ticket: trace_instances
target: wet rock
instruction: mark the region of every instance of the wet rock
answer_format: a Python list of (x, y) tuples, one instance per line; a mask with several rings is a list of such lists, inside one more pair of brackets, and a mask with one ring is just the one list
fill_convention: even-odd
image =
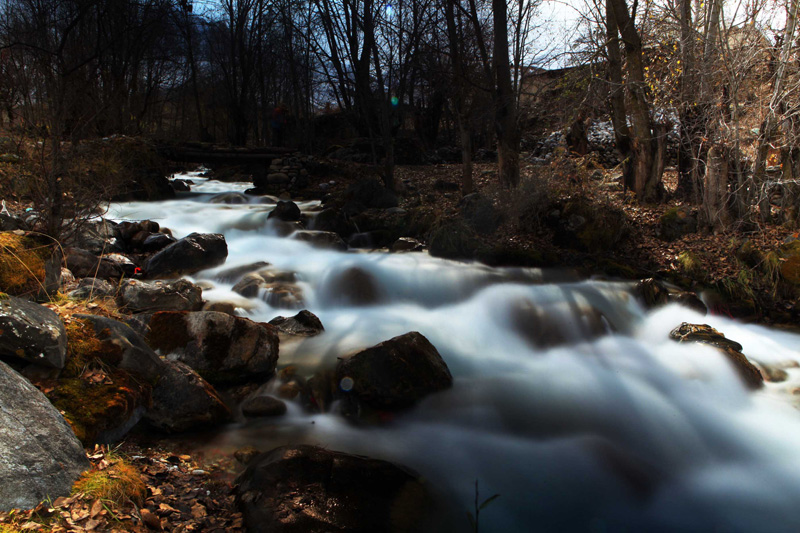
[(258, 395), (245, 400), (241, 406), (243, 414), (247, 417), (272, 417), (281, 416), (285, 414), (287, 410), (287, 405), (282, 401), (269, 395)]
[(406, 237), (401, 237), (394, 242), (391, 247), (391, 252), (411, 252), (422, 251), (424, 248), (424, 244), (417, 240), (412, 238)]
[(339, 361), (336, 370), (336, 378), (341, 394), (346, 402), (356, 407), (363, 405), (380, 410), (394, 410), (409, 407), (429, 394), (452, 387), (452, 377), (447, 366), (436, 349), (424, 336), (417, 332), (411, 332), (383, 342)]
[(245, 471), (237, 478), (235, 490), (237, 503), (243, 511), (248, 530), (253, 531), (320, 533), (334, 531), (369, 532), (408, 532), (422, 530), (430, 498), (426, 487), (416, 473), (387, 462), (306, 445), (281, 447), (251, 459)]
[(245, 195), (241, 193), (231, 192), (227, 192), (218, 194), (209, 199), (209, 203), (218, 204), (228, 204), (232, 205), (247, 204), (249, 203), (249, 198)]
[(137, 266), (131, 259), (124, 255), (116, 253), (102, 255), (102, 258), (117, 264), (125, 277), (132, 277), (136, 274)]
[(722, 333), (706, 324), (690, 324), (684, 322), (670, 332), (670, 338), (679, 342), (697, 342), (710, 345), (719, 349), (731, 363), (742, 381), (749, 389), (757, 389), (763, 387), (763, 378), (757, 367), (750, 362), (742, 352), (742, 346), (738, 343), (726, 338)]
[(295, 285), (287, 283), (271, 283), (264, 286), (265, 291), (263, 295), (264, 301), (269, 305), (275, 308), (284, 309), (300, 309), (305, 306), (305, 301), (303, 292), (301, 288)]
[(703, 314), (707, 313), (706, 305), (699, 299), (695, 293), (681, 290), (675, 287), (672, 287), (652, 278), (647, 278), (636, 283), (633, 288), (633, 292), (644, 305), (648, 308), (656, 308), (671, 303), (677, 303), (695, 310)]
[(279, 201), (275, 207), (274, 210), (269, 213), (268, 218), (276, 218), (285, 222), (300, 221), (302, 218), (302, 214), (299, 207), (293, 201)]
[(83, 448), (62, 416), (39, 390), (5, 364), (0, 363), (0, 447), (0, 513), (14, 508), (31, 509), (47, 498), (54, 499), (69, 495), (73, 484), (84, 470), (90, 466)]
[(270, 263), (261, 261), (253, 263), (223, 270), (219, 272), (215, 275), (215, 279), (227, 283), (233, 283), (239, 280), (247, 274), (259, 271), (271, 265)]
[(188, 180), (180, 179), (174, 179), (170, 182), (175, 192), (191, 192), (190, 182)]
[(203, 305), (202, 311), (211, 311), (224, 313), (232, 316), (236, 316), (236, 305), (230, 302), (216, 301), (218, 302), (208, 302)]
[(284, 317), (280, 316), (273, 319), (268, 323), (274, 326), (281, 332), (289, 335), (302, 336), (308, 337), (318, 335), (324, 332), (324, 328), (319, 318), (308, 310), (303, 310), (292, 317)]
[(215, 312), (160, 312), (153, 315), (149, 324), (148, 343), (171, 360), (178, 360), (188, 365), (211, 383), (233, 383), (259, 379), (274, 373), (278, 357), (278, 338), (274, 328), (265, 324), (256, 323), (248, 319)]
[(235, 459), (241, 464), (245, 466), (253, 459), (263, 452), (253, 446), (246, 446), (235, 450), (234, 455)]
[(338, 234), (332, 232), (304, 230), (295, 232), (292, 236), (292, 238), (306, 242), (316, 248), (342, 251), (346, 251), (348, 246)]
[(199, 287), (184, 279), (176, 280), (157, 280), (153, 281), (129, 280), (123, 283), (119, 290), (118, 305), (129, 312), (136, 313), (159, 311), (194, 311), (202, 308), (202, 291)]
[(335, 272), (330, 275), (324, 280), (320, 298), (324, 303), (347, 306), (358, 306), (373, 305), (379, 303), (383, 300), (383, 293), (377, 281), (371, 273), (358, 266), (352, 266), (341, 271)]
[(123, 274), (122, 268), (116, 263), (106, 258), (99, 257), (85, 250), (74, 248), (67, 248), (66, 253), (66, 264), (68, 269), (77, 277), (92, 277), (104, 279), (119, 279)]
[(172, 433), (204, 428), (220, 424), (228, 420), (231, 414), (215, 389), (193, 370), (188, 366), (180, 362), (164, 361), (164, 371), (153, 390), (152, 395), (153, 407), (143, 416), (146, 422), (157, 429)]
[(246, 275), (232, 287), (232, 291), (247, 298), (252, 298), (257, 297), (260, 289), (265, 286), (265, 281), (255, 273)]
[(774, 383), (783, 382), (788, 379), (789, 375), (785, 370), (774, 365), (763, 363), (758, 363), (754, 365), (758, 368), (764, 381)]
[(151, 257), (147, 262), (144, 270), (147, 276), (153, 278), (170, 278), (193, 273), (222, 264), (228, 256), (227, 244), (222, 234), (207, 234), (193, 233), (168, 246)]
[(698, 228), (697, 214), (684, 207), (675, 207), (666, 211), (659, 220), (659, 237), (667, 241), (675, 240), (689, 234), (696, 233)]
[(139, 247), (140, 250), (145, 253), (150, 253), (157, 252), (164, 249), (168, 246), (177, 242), (175, 238), (170, 235), (162, 233), (150, 233), (144, 238)]
[(510, 318), (513, 329), (527, 342), (536, 349), (544, 349), (572, 342), (577, 338), (589, 340), (602, 336), (615, 328), (602, 312), (593, 307), (585, 305), (572, 305), (565, 302), (557, 302), (546, 305), (539, 305), (527, 299), (521, 299), (512, 305)]
[(116, 293), (116, 287), (104, 280), (90, 277), (82, 279), (77, 283), (77, 287), (68, 293), (68, 297), (75, 299), (90, 300), (108, 297), (114, 297)]
[(58, 315), (53, 311), (40, 305), (5, 294), (0, 299), (0, 358), (7, 360), (20, 359), (36, 365), (60, 369), (64, 366), (66, 358), (67, 342), (65, 327)]

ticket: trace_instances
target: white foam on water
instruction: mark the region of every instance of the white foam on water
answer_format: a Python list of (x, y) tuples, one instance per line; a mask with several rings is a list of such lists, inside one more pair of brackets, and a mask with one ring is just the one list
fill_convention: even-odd
[[(674, 304), (649, 313), (640, 308), (624, 283), (596, 282), (541, 283), (547, 277), (539, 270), (499, 269), (432, 258), (426, 254), (344, 253), (320, 250), (270, 231), (267, 219), (271, 204), (207, 204), (211, 194), (245, 190), (249, 184), (223, 184), (190, 176), (197, 194), (165, 202), (116, 204), (109, 211), (114, 219), (154, 219), (180, 237), (194, 231), (224, 233), (230, 250), (226, 265), (192, 276), (215, 285), (203, 295), (214, 301), (245, 302), (214, 275), (227, 268), (266, 260), (277, 269), (297, 272), (307, 308), (318, 316), (326, 328), (322, 335), (282, 345), (279, 366), (294, 364), (308, 376), (321, 367), (332, 368), (341, 355), (410, 331), (419, 331), (436, 346), (456, 379), (452, 389), (432, 395), (380, 427), (357, 427), (334, 413), (310, 415), (292, 401), (287, 415), (277, 420), (257, 420), (231, 427), (214, 438), (214, 446), (256, 445), (261, 448), (301, 442), (392, 460), (418, 470), (449, 501), (453, 515), (444, 529), (467, 531), (466, 511), (471, 511), (476, 478), (483, 496), (502, 495), (481, 513), (480, 531), (800, 531), (800, 417), (790, 390), (800, 385), (800, 368), (788, 368), (789, 380), (753, 393), (745, 389), (725, 357), (709, 346), (676, 343), (667, 336), (680, 322), (707, 323), (741, 344), (750, 359), (772, 364), (800, 363), (800, 336), (699, 313)], [(343, 273), (355, 268), (367, 275), (377, 289), (377, 300), (370, 305), (354, 305), (348, 288), (337, 284)], [(296, 313), (254, 299), (238, 312), (260, 322)], [(316, 203), (305, 203), (301, 209), (316, 209)], [(537, 344), (537, 335), (550, 339)]]

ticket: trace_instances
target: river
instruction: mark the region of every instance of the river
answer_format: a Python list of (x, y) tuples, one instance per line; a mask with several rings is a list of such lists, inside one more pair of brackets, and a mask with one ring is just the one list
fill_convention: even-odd
[[(482, 498), (500, 494), (480, 515), (480, 531), (800, 531), (800, 397), (790, 394), (800, 383), (800, 336), (715, 316), (704, 316), (676, 304), (648, 312), (631, 296), (629, 283), (572, 279), (566, 274), (528, 269), (500, 269), (433, 258), (424, 253), (389, 254), (322, 251), (294, 238), (279, 237), (267, 217), (274, 204), (255, 198), (246, 204), (213, 204), (212, 197), (225, 191), (241, 192), (251, 184), (208, 181), (191, 174), (193, 192), (165, 202), (113, 204), (108, 215), (114, 220), (156, 220), (179, 238), (193, 232), (224, 233), (230, 251), (226, 264), (188, 278), (205, 286), (205, 299), (235, 302), (241, 315), (259, 321), (296, 314), (296, 310), (270, 307), (262, 298), (244, 299), (214, 277), (222, 269), (263, 261), (297, 274), (307, 308), (319, 317), (325, 328), (323, 335), (281, 345), (279, 368), (292, 363), (309, 376), (317, 369), (335, 366), (336, 357), (410, 331), (419, 331), (436, 346), (454, 376), (453, 388), (426, 398), (413, 409), (378, 427), (354, 426), (335, 413), (309, 414), (291, 401), (286, 417), (241, 422), (224, 427), (207, 444), (221, 449), (253, 444), (262, 450), (289, 443), (307, 443), (402, 463), (422, 474), (447, 505), (437, 529), (470, 531), (466, 513), (474, 509), (475, 483), (478, 479)], [(740, 343), (749, 359), (788, 368), (788, 380), (754, 392), (746, 391), (723, 356), (708, 346), (675, 343), (667, 337), (671, 329), (682, 322), (707, 323)], [(354, 306), (338, 283), (341, 274), (354, 266), (372, 275), (379, 289), (379, 303)], [(300, 203), (303, 211), (313, 211), (319, 202)]]

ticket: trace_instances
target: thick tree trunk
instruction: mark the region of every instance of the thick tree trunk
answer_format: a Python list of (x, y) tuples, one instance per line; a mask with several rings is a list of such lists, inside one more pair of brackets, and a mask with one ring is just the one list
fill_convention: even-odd
[(629, 98), (629, 109), (632, 125), (633, 173), (633, 187), (639, 201), (649, 202), (658, 200), (662, 197), (661, 174), (664, 162), (656, 160), (661, 151), (657, 148), (658, 139), (654, 135), (654, 129), (649, 112), (649, 106), (646, 99), (646, 86), (644, 72), (642, 43), (626, 4), (625, 0), (606, 0), (611, 4), (618, 29), (625, 45), (626, 56), (627, 86)]
[(607, 39), (606, 44), (608, 60), (608, 75), (610, 87), (609, 96), (612, 123), (614, 128), (616, 147), (622, 161), (623, 183), (626, 189), (633, 188), (633, 167), (632, 163), (633, 155), (631, 147), (630, 131), (627, 122), (627, 112), (624, 89), (622, 67), (622, 56), (619, 44), (618, 28), (611, 4), (606, 2), (606, 25)]

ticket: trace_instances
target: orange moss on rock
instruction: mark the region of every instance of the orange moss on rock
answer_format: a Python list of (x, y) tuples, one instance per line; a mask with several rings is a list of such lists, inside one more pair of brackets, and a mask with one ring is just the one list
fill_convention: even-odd
[(15, 232), (0, 232), (0, 285), (5, 293), (17, 296), (35, 294), (39, 292), (45, 285), (45, 263), (52, 254), (52, 247), (41, 242), (35, 237)]
[(61, 375), (52, 387), (45, 387), (46, 394), (50, 400), (62, 413), (71, 426), (76, 435), (84, 444), (89, 445), (105, 432), (119, 426), (134, 415), (137, 408), (150, 406), (151, 388), (149, 384), (126, 371), (115, 368), (121, 357), (121, 348), (113, 343), (99, 340), (90, 321), (73, 318), (66, 323), (68, 341), (67, 360)]

